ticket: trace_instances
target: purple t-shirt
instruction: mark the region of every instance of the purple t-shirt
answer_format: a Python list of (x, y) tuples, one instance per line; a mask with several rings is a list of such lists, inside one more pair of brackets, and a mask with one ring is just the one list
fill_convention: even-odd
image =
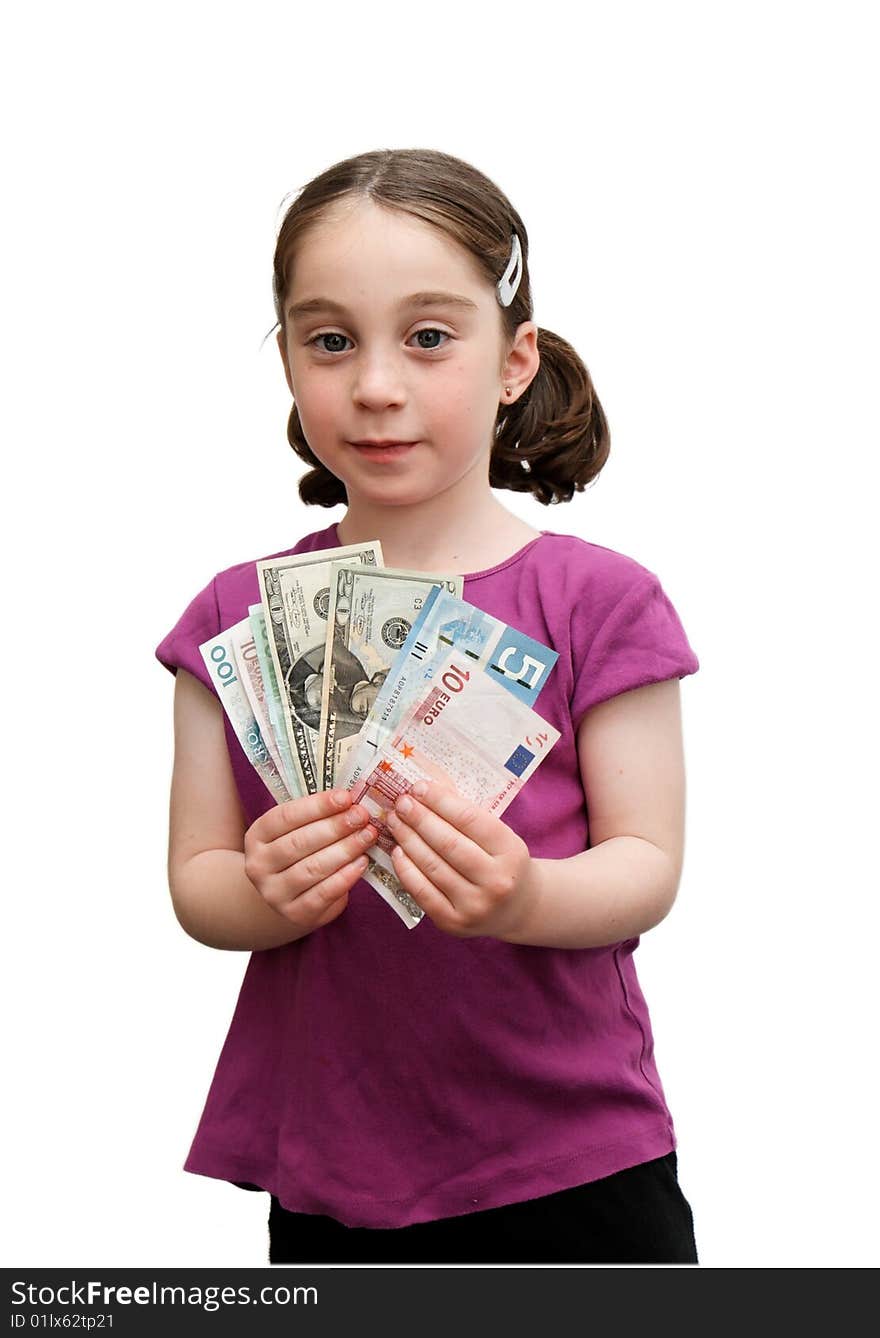
[[(568, 949), (514, 945), (487, 936), (459, 939), (439, 930), (427, 916), (410, 930), (375, 891), (360, 879), (342, 916), (294, 943), (252, 953), (185, 1170), (269, 1190), (288, 1210), (329, 1215), (351, 1226), (396, 1227), (526, 1200), (588, 1182), (665, 1154), (677, 1146), (674, 1129), (654, 1060), (650, 1020), (632, 958), (639, 938), (600, 948)], [(559, 657), (534, 705), (561, 733), (560, 740), (501, 817), (540, 859), (564, 859), (589, 847), (588, 813), (577, 760), (576, 729), (587, 709), (625, 690), (695, 672), (699, 666), (677, 615), (655, 575), (628, 556), (570, 535), (545, 531), (495, 568), (465, 576), (463, 598), (556, 650)], [(244, 617), (259, 597), (255, 561), (220, 572), (193, 600), (155, 653), (172, 672), (180, 665), (213, 690), (198, 645)], [(245, 814), (252, 822), (274, 802), (225, 722), (232, 768)], [(335, 523), (302, 539), (289, 553), (310, 552), (340, 545)]]

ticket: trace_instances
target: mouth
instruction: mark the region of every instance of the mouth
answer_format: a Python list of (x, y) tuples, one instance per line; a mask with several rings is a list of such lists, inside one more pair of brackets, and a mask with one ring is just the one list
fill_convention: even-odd
[(377, 462), (394, 459), (406, 454), (417, 442), (390, 441), (358, 441), (350, 443), (360, 454), (369, 457)]

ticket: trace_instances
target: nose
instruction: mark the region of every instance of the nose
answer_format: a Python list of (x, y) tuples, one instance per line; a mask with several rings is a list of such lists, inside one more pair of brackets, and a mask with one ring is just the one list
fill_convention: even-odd
[(404, 403), (407, 396), (403, 370), (394, 355), (387, 351), (377, 351), (371, 354), (363, 353), (354, 364), (353, 397), (357, 404), (373, 409)]

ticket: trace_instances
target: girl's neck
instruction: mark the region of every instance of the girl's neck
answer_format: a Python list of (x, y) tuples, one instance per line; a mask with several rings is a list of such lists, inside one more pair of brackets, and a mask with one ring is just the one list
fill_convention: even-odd
[(337, 527), (340, 546), (377, 539), (381, 542), (385, 566), (411, 570), (455, 574), (466, 574), (487, 569), (498, 564), (541, 533), (506, 509), (490, 495), (466, 514), (457, 513), (450, 524), (448, 517), (421, 511), (417, 517), (412, 508), (365, 508), (351, 504)]

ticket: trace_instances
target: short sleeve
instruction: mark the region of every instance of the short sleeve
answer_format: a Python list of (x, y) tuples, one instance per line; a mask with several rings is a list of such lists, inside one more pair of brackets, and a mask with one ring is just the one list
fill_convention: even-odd
[(155, 652), (156, 658), (171, 672), (176, 674), (178, 668), (182, 667), (198, 679), (214, 693), (216, 690), (199, 651), (199, 646), (216, 635), (221, 630), (215, 578), (193, 598), (177, 622), (158, 645)]
[(678, 615), (656, 576), (649, 572), (617, 601), (581, 654), (579, 663), (574, 663), (574, 686), (571, 704), (572, 720), (576, 729), (585, 712), (595, 705), (623, 692), (675, 677), (680, 678), (698, 671), (699, 662), (690, 645)]

